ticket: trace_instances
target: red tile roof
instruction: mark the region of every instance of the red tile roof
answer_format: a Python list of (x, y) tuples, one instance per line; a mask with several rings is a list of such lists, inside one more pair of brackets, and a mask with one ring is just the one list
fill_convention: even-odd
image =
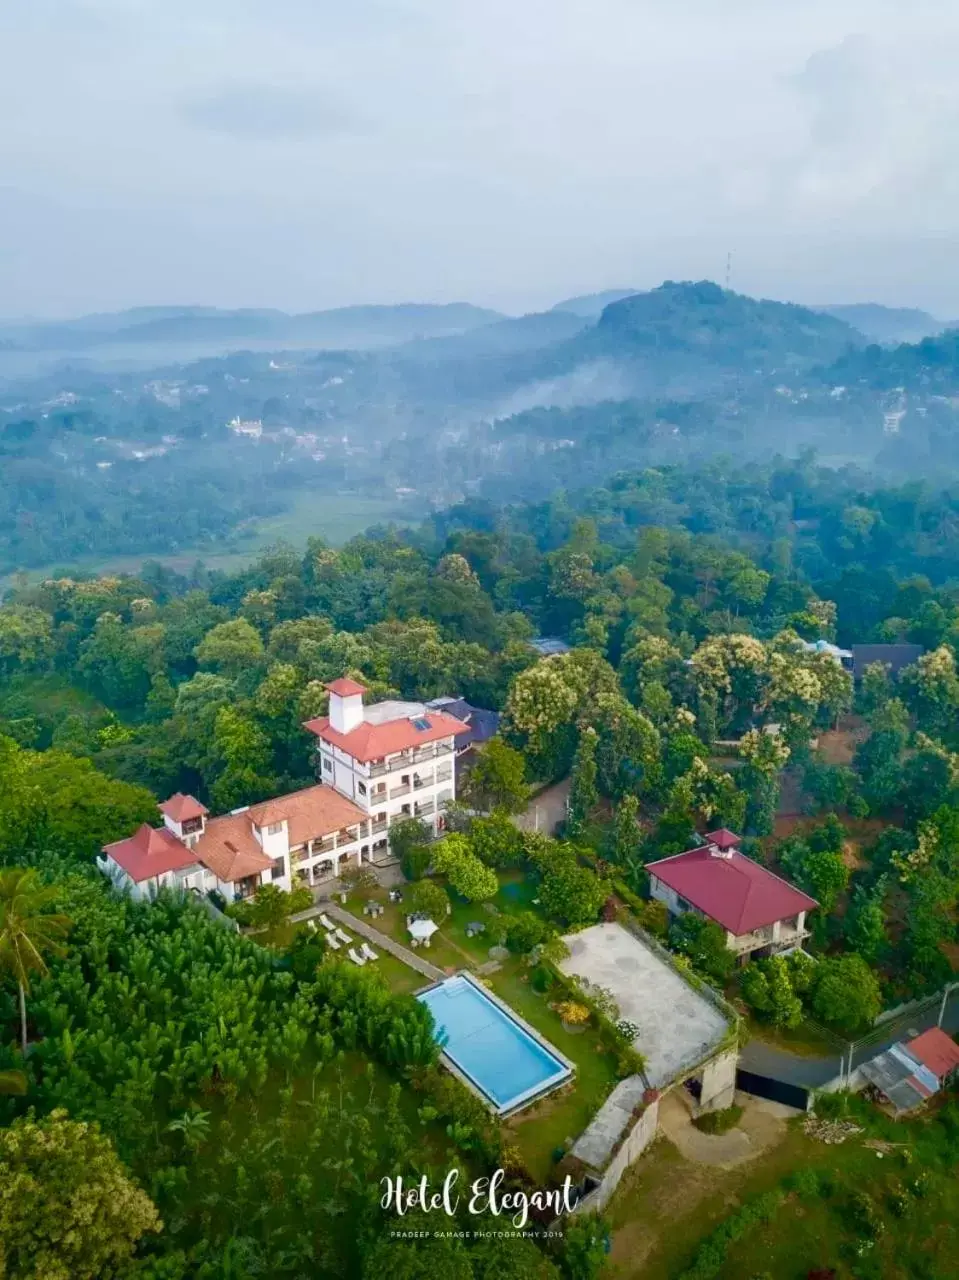
[(706, 833), (704, 838), (708, 842), (723, 850), (738, 848), (741, 842), (741, 837), (728, 829), (721, 828), (714, 831)]
[(366, 692), (366, 688), (357, 682), (345, 677), (328, 683), (324, 686), (328, 691), (341, 697), (346, 697), (359, 694), (361, 695)]
[(940, 1028), (931, 1028), (906, 1044), (906, 1048), (910, 1054), (935, 1074), (940, 1081), (959, 1068), (959, 1045), (945, 1032)]
[(268, 869), (272, 866), (272, 859), (263, 853), (253, 831), (248, 810), (241, 813), (216, 818), (208, 822), (204, 833), (194, 846), (195, 859), (207, 866), (221, 882), (232, 883)]
[[(405, 717), (376, 724), (365, 721), (345, 735), (332, 728), (328, 717), (321, 717), (305, 722), (304, 727), (321, 739), (342, 750), (358, 761), (367, 762), (383, 758), (406, 749), (469, 732), (469, 727), (453, 717), (441, 712), (430, 711), (411, 719)], [(418, 723), (425, 722), (428, 727), (420, 730), (415, 725), (414, 720)]]
[(282, 821), (288, 822), (288, 837), (291, 848), (351, 826), (367, 821), (368, 816), (350, 800), (326, 785), (318, 785), (252, 806), (248, 812), (251, 820), (260, 828)]
[(158, 806), (162, 813), (178, 824), (186, 820), (205, 816), (209, 811), (192, 796), (177, 792)]
[(706, 846), (647, 865), (647, 871), (672, 889), (688, 902), (736, 936), (741, 936), (818, 906), (816, 901), (738, 851), (722, 857), (710, 854)]
[(199, 860), (196, 853), (179, 840), (176, 835), (165, 828), (153, 828), (144, 823), (131, 837), (105, 846), (103, 851), (137, 883), (145, 881), (162, 874), (195, 865)]

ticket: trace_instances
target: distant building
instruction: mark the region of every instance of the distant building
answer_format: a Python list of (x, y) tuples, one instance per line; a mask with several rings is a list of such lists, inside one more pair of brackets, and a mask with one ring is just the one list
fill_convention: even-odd
[(647, 865), (651, 897), (664, 903), (672, 916), (692, 912), (717, 923), (726, 933), (727, 947), (743, 961), (796, 950), (810, 933), (805, 927), (806, 914), (819, 903), (738, 850), (742, 838), (724, 828), (706, 834), (703, 846)]
[(453, 716), (467, 726), (469, 732), (456, 738), (456, 755), (462, 755), (467, 751), (490, 740), (498, 731), (501, 717), (498, 712), (474, 707), (461, 698), (441, 697), (426, 702), (427, 708), (443, 712)]
[(802, 640), (801, 644), (804, 651), (811, 654), (825, 654), (831, 657), (846, 670), (852, 670), (853, 656), (852, 650), (844, 649), (827, 641), (821, 639), (813, 642)]
[(856, 644), (852, 645), (853, 673), (855, 680), (861, 680), (866, 667), (875, 663), (881, 663), (887, 667), (890, 675), (895, 676), (905, 667), (914, 664), (925, 651), (922, 645), (900, 643), (898, 644)]
[(543, 657), (559, 656), (571, 652), (571, 647), (561, 639), (550, 637), (539, 637), (529, 641), (529, 646)]

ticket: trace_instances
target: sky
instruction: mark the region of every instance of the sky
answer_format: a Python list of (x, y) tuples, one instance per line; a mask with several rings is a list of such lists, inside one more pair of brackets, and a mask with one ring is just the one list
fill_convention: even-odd
[(536, 309), (563, 297), (613, 287), (651, 288), (665, 279), (723, 279), (732, 252), (732, 286), (744, 292), (811, 303), (866, 301), (922, 306), (947, 319), (959, 315), (959, 7), (949, 0), (444, 0), (3, 0), (0, 4), (0, 316), (63, 316), (135, 305), (196, 303), (308, 310), (364, 302), (468, 300), (514, 312)]

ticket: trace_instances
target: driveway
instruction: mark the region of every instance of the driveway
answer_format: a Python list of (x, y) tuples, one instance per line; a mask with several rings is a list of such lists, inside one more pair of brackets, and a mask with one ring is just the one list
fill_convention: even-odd
[(571, 782), (568, 778), (545, 789), (536, 796), (524, 812), (514, 817), (513, 821), (523, 831), (540, 831), (552, 836), (559, 825), (566, 817), (566, 808)]

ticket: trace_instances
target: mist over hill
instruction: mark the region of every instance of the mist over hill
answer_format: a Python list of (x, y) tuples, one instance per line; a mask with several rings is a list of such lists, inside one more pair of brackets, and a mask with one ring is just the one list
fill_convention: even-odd
[[(71, 359), (38, 377), (8, 378), (0, 387), (0, 568), (41, 565), (87, 555), (214, 549), (234, 544), (265, 515), (281, 513), (300, 500), (402, 498), (422, 514), (475, 495), (497, 501), (539, 500), (556, 490), (602, 484), (619, 469), (703, 461), (721, 454), (755, 461), (815, 448), (825, 462), (853, 463), (899, 477), (959, 470), (959, 332), (946, 332), (918, 343), (879, 346), (837, 314), (733, 293), (710, 282), (668, 282), (648, 292), (572, 300), (546, 312), (511, 318), (472, 307), (364, 307), (292, 317), (275, 312), (156, 307), (38, 328), (52, 342), (56, 332), (82, 335), (88, 358), (121, 345), (140, 351), (145, 331), (156, 343), (217, 330), (226, 342), (249, 341), (244, 349), (149, 367), (112, 369)], [(248, 335), (297, 334), (302, 345), (268, 341), (256, 349)]]

